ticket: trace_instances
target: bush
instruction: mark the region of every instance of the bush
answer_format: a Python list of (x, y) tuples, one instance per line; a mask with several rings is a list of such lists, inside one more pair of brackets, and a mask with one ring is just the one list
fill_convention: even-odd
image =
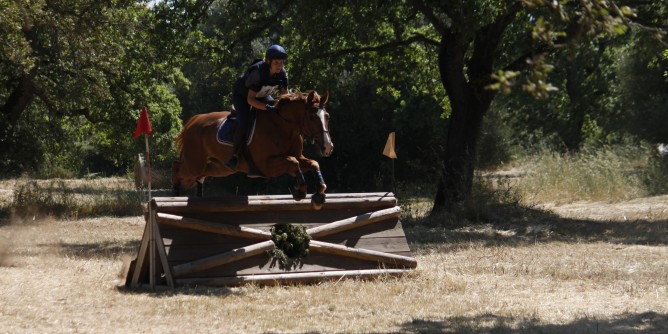
[(18, 182), (14, 189), (11, 207), (13, 215), (21, 217), (50, 216), (61, 218), (74, 219), (84, 217), (111, 215), (111, 216), (140, 215), (143, 211), (143, 198), (142, 193), (136, 191), (128, 186), (132, 184), (126, 180), (115, 179), (96, 180), (88, 180), (84, 182), (76, 180), (72, 181), (59, 180), (39, 181), (31, 180)]

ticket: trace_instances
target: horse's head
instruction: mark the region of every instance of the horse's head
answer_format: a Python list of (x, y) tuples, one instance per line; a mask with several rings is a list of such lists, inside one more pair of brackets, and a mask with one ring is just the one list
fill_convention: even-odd
[(302, 132), (305, 137), (314, 141), (319, 147), (321, 155), (327, 157), (332, 154), (334, 145), (333, 145), (329, 131), (329, 114), (324, 107), (328, 100), (329, 95), (327, 91), (324, 97), (320, 97), (315, 91), (311, 91), (306, 100), (304, 122), (302, 126)]

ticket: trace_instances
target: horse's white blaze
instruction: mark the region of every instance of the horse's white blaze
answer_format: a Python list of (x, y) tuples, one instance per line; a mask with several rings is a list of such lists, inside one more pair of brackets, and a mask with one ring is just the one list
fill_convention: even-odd
[(325, 114), (324, 109), (318, 109), (318, 110), (317, 114), (322, 124), (323, 132), (323, 152), (322, 152), (324, 156), (330, 156), (333, 150), (333, 144), (327, 128), (326, 125)]

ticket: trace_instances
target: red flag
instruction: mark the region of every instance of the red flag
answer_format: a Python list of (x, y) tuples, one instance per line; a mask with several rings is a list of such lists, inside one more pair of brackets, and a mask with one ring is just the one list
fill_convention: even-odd
[(148, 117), (147, 108), (144, 106), (142, 109), (140, 116), (135, 133), (134, 134), (134, 139), (137, 139), (140, 135), (141, 133), (150, 134), (152, 133), (152, 130), (150, 122)]

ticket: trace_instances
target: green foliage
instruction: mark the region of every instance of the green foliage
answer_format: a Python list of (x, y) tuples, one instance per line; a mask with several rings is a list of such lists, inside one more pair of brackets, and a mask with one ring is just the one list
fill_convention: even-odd
[(391, 181), (390, 163), (381, 154), (389, 132), (396, 131), (396, 150), (399, 157), (395, 162), (395, 174), (399, 182), (414, 183), (429, 178), (436, 178), (441, 165), (449, 108), (444, 88), (438, 80), (438, 68), (435, 64), (434, 46), (420, 41), (391, 48), (388, 44), (413, 38), (428, 39), (434, 31), (416, 16), (415, 10), (399, 2), (385, 3), (376, 1), (362, 2), (348, 1), (332, 3), (327, 1), (302, 1), (294, 8), (327, 8), (309, 15), (288, 16), (283, 23), (283, 32), (291, 37), (281, 40), (290, 53), (289, 73), (294, 86), (306, 89), (328, 90), (331, 96), (328, 110), (331, 115), (332, 135), (336, 148), (333, 157), (319, 161), (329, 186), (332, 190), (359, 191), (388, 188)]
[[(81, 176), (88, 173), (125, 174), (144, 147), (143, 140), (131, 140), (141, 106), (147, 105), (154, 132), (150, 137), (152, 165), (166, 164), (175, 157), (172, 143), (184, 120), (197, 113), (229, 109), (232, 82), (254, 58), (260, 58), (269, 44), (280, 43), (289, 51), (290, 87), (330, 93), (331, 133), (336, 146), (334, 156), (319, 161), (331, 191), (370, 191), (389, 188), (391, 162), (380, 155), (389, 131), (397, 134), (396, 182), (404, 188), (419, 184), (430, 192), (443, 170), (446, 145), (448, 134), (453, 107), (460, 107), (469, 117), (482, 108), (478, 116), (484, 119), (473, 143), (479, 167), (491, 168), (512, 159), (519, 147), (527, 151), (542, 145), (573, 152), (583, 146), (616, 143), (629, 134), (652, 141), (664, 141), (667, 52), (654, 41), (641, 36), (639, 32), (657, 32), (629, 23), (634, 19), (647, 24), (665, 24), (666, 4), (661, 2), (642, 3), (628, 9), (628, 1), (602, 1), (480, 0), (389, 2), (380, 0), (331, 2), (322, 0), (266, 1), (165, 0), (148, 7), (145, 1), (116, 0), (103, 2), (91, 0), (37, 1), (0, 1), (0, 29), (6, 41), (0, 47), (0, 139), (6, 149), (0, 151), (0, 175), (8, 176), (26, 173), (35, 176)], [(462, 34), (461, 78), (446, 77), (439, 67), (442, 48), (441, 41)], [(447, 99), (466, 95), (473, 90), (471, 105)], [(28, 101), (23, 108), (14, 98), (21, 91)], [(445, 86), (455, 82), (459, 90), (446, 92)], [(456, 59), (448, 59), (440, 65), (456, 66)], [(491, 95), (493, 111), (485, 109)], [(241, 177), (233, 182), (249, 183)], [(471, 143), (454, 143), (453, 148)]]
[(660, 58), (664, 49), (652, 39), (639, 36), (619, 51), (618, 56), (620, 61), (615, 64), (616, 73), (619, 78), (618, 84), (614, 88), (614, 92), (619, 98), (618, 104), (619, 114), (616, 130), (621, 131), (626, 131), (642, 139), (652, 142), (668, 142), (668, 134), (665, 130), (668, 126), (668, 117), (665, 116), (668, 109), (668, 82), (663, 75), (668, 69), (668, 60)]
[[(10, 42), (9, 47), (0, 49), (0, 76), (6, 84), (0, 86), (1, 138), (15, 144), (22, 140), (37, 156), (24, 162), (21, 153), (3, 151), (0, 160), (10, 160), (2, 174), (13, 175), (36, 169), (43, 160), (56, 167), (69, 170), (78, 176), (91, 171), (117, 174), (125, 172), (132, 163), (136, 150), (131, 138), (141, 106), (151, 105), (151, 119), (155, 124), (156, 158), (166, 158), (172, 152), (171, 141), (180, 126), (177, 118), (180, 108), (172, 90), (188, 83), (179, 79), (179, 73), (170, 60), (175, 56), (159, 49), (152, 29), (157, 21), (144, 3), (132, 1), (62, 1), (56, 2), (19, 0), (3, 4), (0, 22), (0, 30), (6, 33)], [(33, 128), (29, 137), (19, 137), (22, 129)], [(27, 103), (21, 104), (17, 96)]]
[(309, 255), (309, 245), (311, 238), (306, 231), (306, 227), (302, 225), (285, 224), (281, 225), (277, 225), (271, 228), (272, 240), (275, 246), (273, 250), (267, 252), (278, 262), (280, 268), (289, 270), (294, 267), (298, 266), (300, 260)]

